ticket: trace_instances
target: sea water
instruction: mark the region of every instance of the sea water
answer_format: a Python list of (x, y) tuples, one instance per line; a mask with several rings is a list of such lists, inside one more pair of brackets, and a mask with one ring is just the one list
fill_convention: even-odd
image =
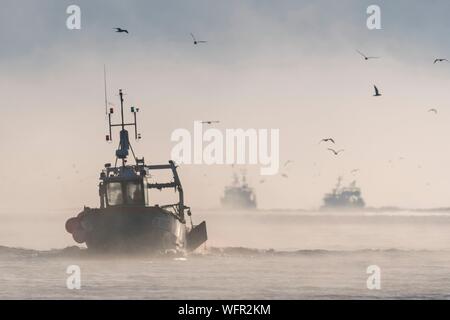
[[(159, 256), (98, 256), (76, 247), (64, 228), (64, 221), (73, 214), (63, 212), (52, 214), (35, 214), (33, 220), (26, 214), (5, 214), (0, 229), (0, 299), (398, 299), (450, 299), (450, 214), (443, 212), (413, 212), (403, 211), (370, 213), (364, 212), (339, 213), (329, 212), (285, 211), (278, 210), (229, 212), (217, 210), (197, 211), (194, 223), (198, 223), (203, 219), (207, 221), (209, 242), (193, 254), (182, 256), (165, 255)], [(78, 266), (80, 271), (80, 289), (68, 289), (68, 266)], [(369, 266), (379, 266), (379, 290), (370, 288), (367, 281), (371, 275), (367, 273)]]

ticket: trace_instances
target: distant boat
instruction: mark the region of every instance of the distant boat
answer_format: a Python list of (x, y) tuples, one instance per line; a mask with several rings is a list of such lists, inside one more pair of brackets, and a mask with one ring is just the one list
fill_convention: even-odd
[(257, 205), (256, 196), (252, 188), (249, 187), (247, 183), (245, 174), (242, 175), (241, 182), (236, 173), (234, 175), (233, 183), (229, 186), (225, 187), (224, 195), (221, 200), (222, 207), (229, 209), (256, 209)]
[(363, 200), (360, 188), (356, 187), (356, 182), (354, 181), (347, 187), (341, 187), (342, 177), (339, 177), (336, 185), (332, 192), (325, 195), (323, 200), (324, 202), (322, 209), (340, 209), (365, 208), (365, 201)]

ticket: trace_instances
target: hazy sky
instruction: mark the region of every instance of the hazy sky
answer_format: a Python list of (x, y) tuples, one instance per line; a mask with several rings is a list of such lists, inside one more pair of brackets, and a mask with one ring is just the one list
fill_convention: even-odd
[[(348, 182), (357, 179), (369, 206), (395, 205), (407, 207), (450, 206), (450, 153), (447, 140), (450, 130), (450, 63), (432, 65), (435, 58), (450, 58), (450, 41), (449, 1), (332, 1), (95, 1), (22, 1), (3, 0), (0, 15), (0, 78), (1, 98), (0, 137), (2, 154), (0, 174), (3, 212), (20, 206), (56, 209), (97, 205), (98, 174), (104, 163), (113, 161), (115, 145), (105, 143), (106, 125), (103, 100), (103, 64), (108, 66), (110, 101), (117, 103), (118, 88), (126, 91), (126, 104), (141, 107), (140, 123), (143, 140), (134, 146), (137, 153), (153, 163), (168, 161), (173, 144), (170, 140), (171, 131), (178, 128), (193, 129), (193, 120), (210, 119), (222, 120), (218, 128), (280, 128), (281, 161), (292, 160), (296, 163), (288, 170), (289, 180), (280, 176), (270, 177), (260, 186), (259, 166), (247, 166), (250, 183), (255, 187), (260, 208), (314, 208), (320, 206), (323, 194), (331, 189), (340, 174)], [(180, 172), (188, 203), (195, 208), (217, 207), (224, 187), (230, 182), (232, 171), (229, 166), (182, 166)], [(80, 5), (82, 12), (82, 29), (71, 31), (66, 28), (66, 7), (71, 4)], [(366, 9), (371, 3), (381, 6), (382, 30), (368, 30)], [(317, 141), (331, 135), (346, 152), (335, 158)], [(362, 60), (354, 49), (383, 58), (367, 62)], [(206, 45), (193, 46), (189, 32), (209, 41)], [(384, 95), (379, 98), (372, 97), (374, 84), (378, 85)], [(123, 27), (131, 31), (129, 35), (114, 33), (113, 27)], [(440, 110), (437, 116), (427, 112), (431, 107)], [(356, 168), (361, 170), (355, 177), (349, 172)]]

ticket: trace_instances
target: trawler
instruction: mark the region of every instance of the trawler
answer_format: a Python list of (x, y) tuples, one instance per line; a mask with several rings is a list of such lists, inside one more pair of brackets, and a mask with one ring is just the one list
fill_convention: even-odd
[(255, 209), (257, 205), (256, 202), (256, 197), (252, 188), (250, 188), (247, 182), (245, 173), (243, 172), (241, 182), (236, 173), (234, 173), (233, 178), (233, 183), (229, 186), (225, 187), (224, 195), (221, 201), (222, 207), (229, 209)]
[(366, 205), (362, 197), (360, 188), (356, 187), (356, 183), (354, 180), (348, 187), (342, 187), (342, 177), (339, 177), (336, 185), (332, 192), (325, 195), (324, 200), (323, 198), (324, 204), (321, 209), (341, 209), (362, 208)]
[[(167, 164), (151, 165), (145, 164), (144, 158), (137, 158), (130, 143), (127, 127), (134, 127), (135, 140), (142, 139), (137, 129), (137, 118), (138, 108), (130, 107), (134, 118), (133, 123), (125, 123), (124, 116), (124, 100), (122, 90), (119, 91), (120, 103), (121, 123), (117, 124), (112, 123), (113, 108), (107, 109), (109, 124), (109, 135), (105, 136), (108, 142), (113, 141), (112, 128), (120, 127), (120, 140), (118, 148), (115, 153), (115, 164), (106, 163), (100, 174), (99, 192), (100, 204), (99, 208), (84, 207), (83, 211), (66, 222), (66, 229), (77, 243), (86, 245), (88, 250), (98, 252), (155, 252), (160, 253), (193, 251), (207, 241), (206, 221), (195, 226), (192, 221), (191, 209), (185, 205), (183, 189), (177, 171), (177, 165), (171, 160)], [(149, 205), (149, 190), (160, 190), (173, 189), (178, 195), (178, 202), (174, 204), (158, 205)], [(167, 182), (155, 182), (152, 172), (168, 170), (174, 180)], [(130, 151), (135, 164), (128, 164)], [(186, 217), (190, 218), (190, 225), (186, 221)]]

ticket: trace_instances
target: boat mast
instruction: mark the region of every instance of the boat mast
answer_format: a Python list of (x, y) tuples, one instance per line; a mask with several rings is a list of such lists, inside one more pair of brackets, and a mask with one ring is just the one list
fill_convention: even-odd
[(105, 106), (105, 114), (108, 115), (108, 102), (107, 91), (107, 87), (106, 70), (106, 65), (104, 65), (104, 90)]
[(119, 89), (119, 93), (121, 105), (121, 122), (122, 130), (125, 130), (124, 118), (123, 105), (124, 102), (122, 89)]
[[(120, 149), (128, 151), (129, 144), (128, 133), (125, 129), (124, 119), (123, 104), (124, 102), (122, 89), (119, 89), (119, 93), (121, 105), (121, 127), (122, 129), (120, 133)], [(125, 166), (126, 160), (126, 158), (128, 154), (128, 152), (125, 153), (127, 154), (123, 157), (119, 157), (122, 159), (122, 166)], [(117, 157), (117, 153), (116, 151), (116, 155)]]
[(131, 107), (131, 111), (134, 115), (134, 123), (125, 123), (124, 112), (124, 103), (123, 92), (121, 88), (119, 91), (121, 114), (121, 122), (117, 124), (112, 124), (112, 114), (114, 113), (114, 109), (110, 108), (108, 115), (109, 121), (109, 135), (105, 136), (107, 141), (112, 141), (112, 127), (121, 127), (120, 136), (120, 141), (118, 149), (116, 151), (116, 161), (121, 158), (122, 162), (122, 166), (125, 166), (128, 155), (130, 149), (137, 164), (138, 161), (130, 144), (128, 132), (125, 128), (128, 126), (134, 126), (135, 130), (135, 139), (138, 140), (142, 137), (137, 131), (137, 112), (139, 112), (139, 108)]

